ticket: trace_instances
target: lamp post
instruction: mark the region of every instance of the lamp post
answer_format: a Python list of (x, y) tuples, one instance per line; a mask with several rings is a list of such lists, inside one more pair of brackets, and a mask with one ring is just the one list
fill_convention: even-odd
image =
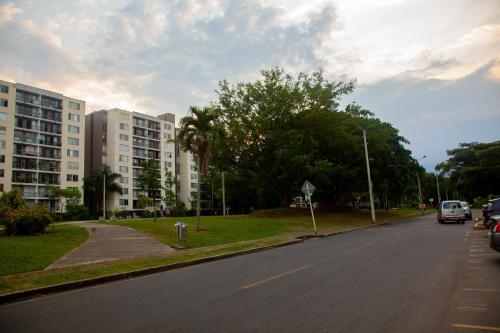
[(435, 174), (436, 184), (437, 188), (438, 200), (438, 206), (440, 205), (441, 201), (440, 190), (439, 185), (438, 176), (439, 175)]
[[(419, 208), (422, 216), (423, 214), (424, 216), (423, 202), (421, 188), (420, 177), (419, 179), (418, 170), (416, 173), (418, 186), (419, 194)], [(416, 160), (419, 161), (427, 157), (425, 155), (419, 159)]]
[(366, 136), (366, 132), (367, 131), (363, 130), (363, 134), (365, 153), (367, 169), (368, 186), (369, 190), (370, 202), (371, 211), (372, 223), (376, 222), (375, 212), (373, 199), (372, 188), (372, 184), (371, 180), (370, 171), (369, 161), (367, 145)]

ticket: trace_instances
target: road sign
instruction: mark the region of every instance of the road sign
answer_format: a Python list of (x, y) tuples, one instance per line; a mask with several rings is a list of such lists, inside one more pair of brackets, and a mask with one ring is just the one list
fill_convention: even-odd
[(307, 179), (302, 186), (301, 191), (307, 196), (311, 196), (313, 193), (315, 189), (315, 186), (311, 184)]
[(314, 185), (313, 185), (308, 181), (306, 180), (303, 185), (301, 189), (304, 194), (305, 194), (306, 198), (306, 200), (308, 199), (310, 207), (313, 224), (314, 228), (315, 234), (317, 234), (317, 230), (314, 215), (313, 210), (313, 206), (311, 201), (311, 197), (315, 189)]

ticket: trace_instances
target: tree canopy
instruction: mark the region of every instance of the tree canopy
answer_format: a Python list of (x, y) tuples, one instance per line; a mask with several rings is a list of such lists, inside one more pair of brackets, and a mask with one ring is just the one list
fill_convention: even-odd
[(458, 192), (464, 196), (469, 200), (480, 196), (485, 197), (491, 194), (498, 194), (500, 185), (500, 140), (495, 142), (485, 143), (471, 142), (473, 143), (461, 143), (458, 148), (446, 151), (449, 157), (448, 160), (437, 165), (436, 169), (449, 177), (450, 182), (454, 183)]
[[(367, 191), (362, 130), (366, 128), (372, 168), (372, 181), (379, 198), (384, 197), (394, 203), (399, 202), (404, 194), (415, 186), (415, 172), (421, 170), (405, 146), (407, 142), (392, 125), (381, 121), (372, 113), (355, 103), (340, 108), (341, 98), (354, 90), (354, 82), (329, 81), (319, 72), (292, 76), (279, 69), (263, 70), (261, 80), (231, 84), (226, 81), (219, 82), (218, 100), (210, 107), (220, 115), (217, 121), (224, 130), (224, 138), (212, 142), (213, 163), (218, 169), (229, 171), (228, 182), (228, 199), (232, 201), (233, 211), (238, 211), (238, 201), (259, 208), (285, 206), (293, 196), (300, 195), (300, 187), (306, 178), (317, 185), (316, 200), (338, 203), (351, 201), (355, 193), (363, 193)], [(238, 198), (231, 198), (231, 191), (238, 192)]]

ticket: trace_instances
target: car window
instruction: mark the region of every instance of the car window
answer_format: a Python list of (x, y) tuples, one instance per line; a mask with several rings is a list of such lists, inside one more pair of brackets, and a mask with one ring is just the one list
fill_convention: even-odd
[(451, 202), (446, 202), (444, 203), (443, 204), (443, 209), (454, 209), (461, 208), (460, 204)]

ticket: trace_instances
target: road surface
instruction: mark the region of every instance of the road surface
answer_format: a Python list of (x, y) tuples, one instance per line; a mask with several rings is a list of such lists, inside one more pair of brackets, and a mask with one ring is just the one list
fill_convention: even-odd
[(102, 285), (7, 305), (0, 307), (0, 332), (293, 332), (479, 332), (486, 327), (500, 329), (500, 255), (486, 247), (485, 232), (472, 232), (471, 221), (463, 225), (437, 223), (435, 214), (404, 222), (352, 232), (324, 239), (309, 240), (299, 244), (157, 274)]

